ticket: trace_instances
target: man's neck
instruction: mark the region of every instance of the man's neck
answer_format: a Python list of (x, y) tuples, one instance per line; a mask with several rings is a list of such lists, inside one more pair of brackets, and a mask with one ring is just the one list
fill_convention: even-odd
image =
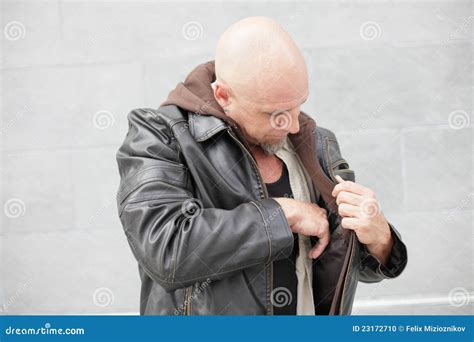
[(256, 159), (259, 170), (265, 183), (271, 183), (277, 181), (280, 177), (282, 173), (282, 161), (277, 157), (273, 154), (269, 154), (265, 153), (263, 149), (259, 145), (255, 145), (252, 147), (251, 145), (251, 152), (255, 159)]

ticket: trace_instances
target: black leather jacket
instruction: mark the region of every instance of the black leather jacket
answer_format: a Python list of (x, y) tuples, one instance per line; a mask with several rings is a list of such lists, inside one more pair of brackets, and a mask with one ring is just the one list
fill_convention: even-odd
[[(254, 159), (232, 128), (218, 117), (184, 111), (175, 106), (170, 105), (155, 109), (135, 109), (128, 115), (129, 131), (117, 154), (117, 158), (121, 180), (117, 198), (120, 219), (133, 254), (138, 262), (142, 284), (140, 306), (140, 314), (179, 315), (273, 315), (273, 306), (270, 299), (272, 291), (272, 261), (289, 256), (293, 246), (293, 236), (279, 204), (268, 196)], [(354, 174), (340, 154), (336, 138), (332, 132), (316, 126), (310, 117), (302, 112), (299, 135), (290, 137), (306, 168), (313, 177), (315, 191), (323, 195), (318, 197), (318, 205), (328, 209), (331, 235), (331, 240), (324, 253), (313, 262), (313, 292), (316, 315), (350, 314), (358, 281), (375, 282), (398, 276), (407, 264), (407, 252), (398, 232), (391, 226), (395, 243), (388, 263), (384, 266), (368, 253), (352, 231), (342, 229), (334, 202), (326, 195), (336, 183), (334, 175), (338, 174), (345, 179), (354, 180)], [(323, 184), (330, 186), (325, 191)]]

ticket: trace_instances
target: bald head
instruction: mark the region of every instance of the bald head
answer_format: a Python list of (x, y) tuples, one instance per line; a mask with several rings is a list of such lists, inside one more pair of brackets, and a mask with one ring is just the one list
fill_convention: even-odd
[(273, 20), (265, 17), (249, 17), (233, 24), (223, 33), (218, 42), (215, 59), (216, 80), (212, 85), (215, 99), (224, 110), (226, 114), (236, 122), (249, 142), (260, 146), (269, 151), (273, 150), (272, 146), (280, 146), (289, 133), (295, 133), (299, 131), (299, 123), (298, 119), (301, 104), (305, 101), (308, 95), (308, 79), (306, 65), (301, 52), (287, 32), (277, 23)]
[(229, 86), (233, 93), (243, 99), (257, 103), (268, 104), (279, 104), (283, 106), (305, 98), (308, 92), (307, 69), (302, 54), (289, 34), (274, 20), (264, 17), (250, 17), (239, 21), (230, 26), (221, 36), (216, 49), (215, 64), (217, 80)]

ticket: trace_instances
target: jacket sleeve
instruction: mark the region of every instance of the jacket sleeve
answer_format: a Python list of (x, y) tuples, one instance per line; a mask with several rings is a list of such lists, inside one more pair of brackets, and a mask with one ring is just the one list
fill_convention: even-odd
[(361, 246), (361, 255), (359, 280), (366, 283), (378, 282), (384, 279), (394, 278), (400, 275), (406, 266), (407, 262), (407, 249), (401, 238), (400, 234), (390, 222), (389, 224), (392, 237), (394, 241), (391, 253), (385, 265), (381, 264), (377, 258), (369, 253), (365, 245), (359, 242)]
[(193, 197), (190, 173), (179, 157), (179, 148), (169, 129), (152, 109), (136, 109), (128, 115), (129, 128), (126, 138), (116, 154), (121, 180), (117, 198), (120, 219), (131, 249), (139, 264), (149, 276), (168, 292), (189, 286), (200, 281), (216, 280), (229, 276), (242, 269), (288, 256), (293, 248), (293, 236), (279, 203), (270, 198), (241, 204), (229, 211), (217, 208), (203, 208), (199, 200)]

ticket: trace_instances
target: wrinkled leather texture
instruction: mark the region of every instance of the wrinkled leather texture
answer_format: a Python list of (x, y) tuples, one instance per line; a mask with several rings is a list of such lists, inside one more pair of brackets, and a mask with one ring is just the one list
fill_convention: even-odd
[[(217, 117), (187, 112), (175, 106), (165, 106), (158, 109), (135, 109), (128, 115), (129, 129), (124, 141), (117, 153), (117, 160), (121, 180), (117, 198), (119, 216), (132, 252), (137, 261), (141, 280), (140, 315), (272, 315), (272, 262), (288, 256), (293, 249), (293, 236), (279, 204), (267, 196), (257, 168), (252, 156), (226, 123)], [(350, 315), (358, 281), (375, 282), (398, 276), (406, 266), (407, 252), (399, 233), (390, 224), (395, 243), (389, 262), (384, 267), (358, 241), (352, 231), (342, 230), (338, 213), (333, 211), (334, 204), (318, 195), (317, 204), (328, 209), (331, 235), (331, 240), (323, 255), (313, 261), (313, 288), (316, 315)], [(354, 173), (341, 155), (337, 140), (331, 131), (318, 127), (302, 134), (314, 134), (313, 145), (308, 148), (314, 156), (314, 162), (321, 165), (328, 184), (337, 184), (333, 176), (338, 175), (347, 180), (355, 180)]]

